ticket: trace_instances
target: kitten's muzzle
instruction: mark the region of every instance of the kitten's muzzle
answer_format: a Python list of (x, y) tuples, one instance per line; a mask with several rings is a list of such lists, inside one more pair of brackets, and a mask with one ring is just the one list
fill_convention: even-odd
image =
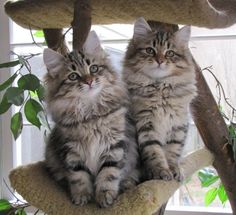
[(155, 57), (156, 62), (159, 64), (159, 67), (164, 61), (165, 60), (163, 55), (161, 55), (157, 54)]

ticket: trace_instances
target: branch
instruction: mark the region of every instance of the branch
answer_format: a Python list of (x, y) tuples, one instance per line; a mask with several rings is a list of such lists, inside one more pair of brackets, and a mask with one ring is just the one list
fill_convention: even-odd
[(86, 39), (90, 30), (91, 26), (91, 11), (90, 0), (75, 0), (74, 5), (74, 18), (71, 24), (71, 25), (73, 29), (73, 50), (79, 51), (81, 50)]
[[(232, 104), (229, 102), (227, 97), (226, 96), (225, 91), (221, 83), (212, 71), (211, 72), (212, 66), (210, 66), (205, 68), (204, 68), (200, 71), (207, 71), (212, 75), (216, 82), (217, 83), (218, 91), (219, 98), (217, 103), (219, 104), (217, 105), (220, 105), (221, 97), (221, 91), (223, 95), (223, 98), (225, 102), (229, 107), (232, 111), (232, 115), (231, 119), (232, 121), (235, 116), (236, 111), (236, 107), (235, 109)], [(229, 118), (225, 116), (223, 116), (227, 118), (228, 121), (229, 119)]]

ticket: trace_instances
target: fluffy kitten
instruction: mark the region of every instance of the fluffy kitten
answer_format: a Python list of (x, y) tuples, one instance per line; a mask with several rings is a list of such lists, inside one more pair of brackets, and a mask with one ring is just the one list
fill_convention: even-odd
[(196, 94), (194, 66), (191, 54), (188, 45), (190, 34), (190, 27), (186, 26), (172, 34), (170, 31), (161, 31), (155, 27), (151, 21), (151, 27), (143, 18), (139, 18), (135, 24), (133, 37), (129, 44), (124, 63), (123, 77), (127, 85), (131, 100), (131, 104), (130, 109), (136, 124), (138, 138), (139, 148), (147, 179), (157, 179), (172, 180), (174, 177), (177, 181), (181, 181), (183, 177), (179, 167), (179, 162), (183, 148), (188, 128), (188, 114), (189, 104)]
[(48, 109), (55, 124), (55, 126), (49, 138), (45, 154), (47, 167), (53, 176), (57, 181), (66, 181), (71, 195), (72, 201), (78, 205), (83, 205), (90, 201), (94, 196), (97, 203), (102, 207), (107, 207), (111, 205), (116, 198), (119, 192), (136, 184), (138, 181), (139, 174), (137, 170), (138, 162), (138, 151), (135, 136), (135, 129), (127, 115), (127, 93), (121, 80), (111, 67), (97, 36), (94, 32), (90, 32), (82, 52), (73, 52), (64, 57), (50, 49), (45, 49), (43, 57), (48, 71), (46, 76), (47, 96), (47, 101)]

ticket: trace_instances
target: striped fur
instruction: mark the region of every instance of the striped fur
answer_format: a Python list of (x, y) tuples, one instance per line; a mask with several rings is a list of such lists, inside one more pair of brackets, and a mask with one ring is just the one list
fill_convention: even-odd
[(170, 180), (174, 179), (181, 181), (183, 177), (179, 168), (179, 162), (183, 148), (188, 128), (188, 114), (189, 104), (196, 94), (194, 67), (191, 54), (188, 48), (188, 44), (190, 35), (190, 27), (186, 26), (175, 33), (168, 31), (162, 31), (153, 25), (149, 25), (142, 17), (135, 22), (133, 39), (130, 42), (125, 57), (123, 73), (123, 78), (127, 85), (131, 101), (130, 110), (136, 125), (139, 147), (140, 152), (145, 171), (145, 175), (147, 179), (157, 179)]
[(55, 124), (55, 126), (49, 138), (45, 155), (48, 168), (53, 177), (59, 182), (66, 181), (73, 202), (78, 205), (83, 205), (95, 198), (96, 202), (102, 207), (109, 207), (117, 197), (118, 193), (135, 185), (139, 181), (138, 162), (138, 151), (135, 136), (135, 129), (134, 125), (129, 118), (127, 112), (127, 93), (120, 78), (112, 69), (95, 33), (91, 32), (85, 44), (83, 51), (79, 53), (73, 52), (64, 57), (53, 51), (48, 49), (44, 51), (44, 61), (48, 70), (46, 77), (47, 95), (47, 101), (48, 109)]

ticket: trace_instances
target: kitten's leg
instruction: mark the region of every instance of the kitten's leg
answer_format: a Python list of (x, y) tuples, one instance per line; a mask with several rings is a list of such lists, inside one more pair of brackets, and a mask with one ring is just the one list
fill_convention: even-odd
[(96, 202), (102, 207), (108, 207), (113, 204), (114, 201), (117, 197), (119, 192), (120, 186), (119, 188), (122, 175), (122, 169), (124, 166), (124, 143), (125, 142), (121, 141), (111, 147), (108, 155), (106, 156), (105, 161), (101, 167), (98, 174), (96, 178), (96, 189), (95, 194)]
[(158, 139), (158, 135), (160, 138), (160, 134), (154, 129), (151, 119), (151, 117), (141, 117), (139, 122), (136, 124), (137, 128), (138, 136), (139, 147), (141, 155), (141, 158), (144, 165), (145, 170), (147, 177), (147, 179), (162, 179), (168, 181), (168, 180), (172, 180), (172, 174), (170, 170), (169, 169), (168, 163), (166, 159), (165, 154), (163, 150), (163, 143)]
[(142, 162), (144, 163), (145, 173), (147, 179), (162, 179), (166, 181), (172, 180), (173, 176), (169, 168), (169, 166), (166, 159), (165, 154), (163, 151), (162, 146), (158, 145), (159, 143), (155, 140), (153, 141), (141, 143), (146, 146), (141, 150), (141, 154)]
[(181, 157), (185, 141), (188, 128), (188, 125), (183, 125), (181, 126), (177, 126), (173, 127), (172, 132), (171, 139), (168, 141), (166, 146), (165, 147), (166, 158), (167, 158), (170, 169), (172, 171), (174, 178), (178, 181), (182, 181), (184, 177), (182, 171), (179, 166), (179, 161)]
[(66, 156), (66, 168), (68, 171), (67, 179), (69, 183), (70, 190), (71, 196), (73, 203), (77, 205), (81, 205), (81, 206), (88, 203), (92, 198), (93, 194), (93, 186), (91, 176), (91, 174), (89, 170), (83, 163), (80, 159), (79, 155), (76, 153), (72, 152), (68, 152)]
[(68, 176), (70, 190), (72, 201), (74, 204), (82, 206), (86, 204), (92, 199), (93, 193), (93, 185), (91, 181), (91, 176), (88, 172), (84, 171), (75, 171), (69, 173), (69, 178)]

